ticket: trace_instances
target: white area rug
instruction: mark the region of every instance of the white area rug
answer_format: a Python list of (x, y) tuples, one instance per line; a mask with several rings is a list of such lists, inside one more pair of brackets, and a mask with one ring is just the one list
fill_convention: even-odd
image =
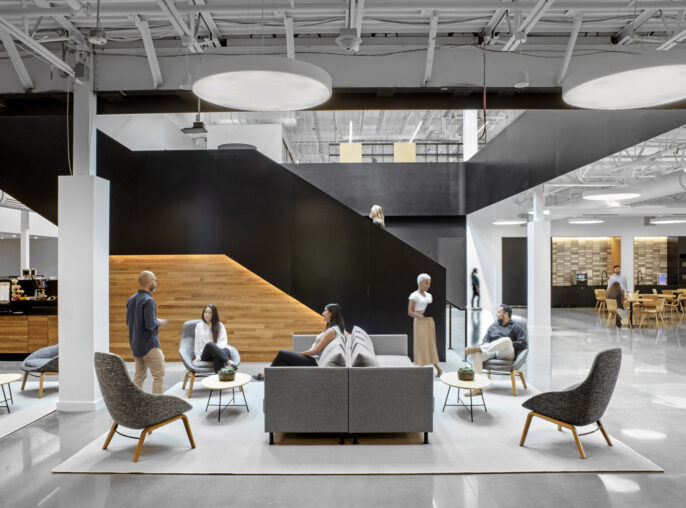
[[(269, 446), (262, 413), (263, 383), (251, 382), (245, 388), (250, 408), (229, 408), (223, 412), (221, 422), (217, 422), (216, 407), (205, 413), (208, 392), (198, 384), (192, 400), (194, 407), (188, 414), (197, 447), (191, 450), (181, 421), (176, 422), (154, 431), (146, 440), (138, 464), (132, 461), (137, 441), (116, 435), (107, 451), (102, 449), (106, 433), (53, 470), (58, 473), (238, 474), (280, 475), (425, 474), (568, 472), (662, 472), (661, 468), (612, 437), (614, 446), (608, 447), (599, 432), (581, 438), (587, 456), (587, 460), (580, 459), (571, 433), (558, 431), (555, 425), (536, 419), (532, 422), (525, 448), (518, 445), (527, 412), (520, 404), (536, 391), (523, 389), (519, 397), (512, 397), (509, 381), (495, 381), (486, 392), (487, 413), (481, 408), (475, 408), (474, 423), (470, 423), (468, 411), (458, 407), (447, 407), (444, 414), (441, 410), (448, 387), (437, 381), (435, 386), (434, 432), (430, 434), (430, 445), (421, 444), (423, 436), (416, 434), (360, 437), (359, 445), (352, 445), (350, 439), (340, 446), (335, 435), (330, 437), (276, 434), (276, 444)], [(184, 396), (179, 383), (166, 393)], [(216, 403), (216, 391), (211, 403)], [(127, 434), (140, 435), (135, 430)]]
[[(0, 438), (4, 437), (41, 418), (55, 411), (58, 398), (58, 382), (44, 382), (43, 397), (38, 399), (38, 395), (39, 381), (32, 382), (30, 377), (26, 384), (25, 390), (21, 391), (21, 380), (17, 382), (12, 382), (12, 391), (14, 403), (9, 402), (10, 410), (9, 414), (5, 407), (0, 408)], [(5, 390), (9, 399), (9, 393), (6, 385)]]

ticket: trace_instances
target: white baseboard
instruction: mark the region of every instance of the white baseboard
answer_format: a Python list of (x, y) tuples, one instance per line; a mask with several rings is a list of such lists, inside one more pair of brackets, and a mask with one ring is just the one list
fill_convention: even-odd
[(68, 412), (92, 412), (100, 410), (104, 407), (104, 400), (100, 398), (94, 401), (58, 401), (56, 407), (57, 411)]

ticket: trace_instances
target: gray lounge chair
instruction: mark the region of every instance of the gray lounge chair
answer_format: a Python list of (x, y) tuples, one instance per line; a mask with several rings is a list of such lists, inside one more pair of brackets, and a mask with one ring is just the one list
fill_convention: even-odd
[(47, 375), (57, 375), (59, 372), (58, 345), (52, 345), (38, 350), (28, 356), (21, 365), (21, 369), (25, 372), (21, 388), (23, 391), (29, 375), (38, 377), (40, 375), (39, 394), (39, 398), (42, 398), (44, 378)]
[(524, 444), (532, 418), (535, 416), (556, 424), (560, 431), (562, 426), (571, 430), (581, 457), (585, 460), (585, 454), (575, 427), (589, 425), (594, 423), (598, 426), (593, 432), (600, 430), (608, 445), (613, 446), (600, 420), (608, 405), (615, 387), (620, 369), (622, 352), (618, 347), (598, 353), (587, 377), (583, 382), (558, 392), (549, 392), (538, 394), (525, 401), (522, 405), (531, 411), (528, 415), (520, 442), (520, 447)]
[(142, 429), (134, 456), (133, 461), (137, 463), (145, 437), (155, 429), (182, 418), (192, 448), (196, 448), (187, 417), (184, 413), (192, 409), (192, 405), (178, 397), (169, 395), (157, 395), (149, 394), (139, 389), (130, 378), (123, 360), (119, 356), (109, 353), (95, 352), (95, 369), (101, 391), (107, 408), (114, 422), (103, 447), (107, 449), (119, 425), (133, 429)]
[[(195, 328), (201, 319), (186, 321), (183, 326), (179, 349), (180, 356), (183, 363), (187, 370), (182, 387), (184, 390), (190, 377), (190, 383), (188, 393), (188, 398), (191, 398), (195, 379), (197, 377), (206, 377), (214, 374), (213, 362), (193, 362), (194, 358)], [(240, 363), (240, 355), (237, 349), (229, 344), (229, 347), (231, 360), (237, 367)]]
[(504, 360), (495, 358), (483, 362), (483, 371), (487, 373), (490, 379), (491, 374), (502, 374), (509, 375), (511, 379), (513, 395), (517, 397), (516, 375), (519, 375), (523, 388), (527, 388), (526, 382), (522, 371), (520, 370), (523, 366), (526, 360), (528, 353), (528, 348), (518, 351), (514, 360)]

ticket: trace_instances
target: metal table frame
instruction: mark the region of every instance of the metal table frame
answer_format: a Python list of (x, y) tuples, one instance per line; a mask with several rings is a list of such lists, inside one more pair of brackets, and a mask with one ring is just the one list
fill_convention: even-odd
[[(15, 382), (14, 381), (10, 381), (10, 382), (0, 385), (2, 389), (3, 397), (4, 400), (0, 402), (0, 408), (3, 407), (3, 403), (4, 403), (4, 407), (6, 407), (9, 415), (11, 412), (9, 404), (9, 400), (10, 401), (14, 404), (13, 399), (11, 388), (11, 382)], [(10, 396), (8, 400), (7, 395), (4, 389), (5, 384), (7, 384)]]
[[(230, 389), (232, 389), (232, 397), (228, 404), (222, 405), (222, 391), (229, 388), (220, 389), (216, 390), (214, 389), (210, 389), (210, 393), (208, 399), (205, 412), (207, 412), (209, 407), (218, 407), (218, 422), (222, 421), (221, 420), (221, 413), (228, 407), (245, 407), (249, 413), (249, 409), (243, 388), (243, 386), (239, 386), (237, 387), (243, 395), (244, 403), (242, 404), (237, 404), (235, 398), (235, 387)], [(219, 404), (210, 404), (211, 399), (213, 391), (219, 391)]]
[(448, 399), (450, 391), (453, 387), (453, 385), (448, 385), (448, 389), (445, 400), (442, 412), (444, 412), (446, 406), (459, 406), (463, 407), (469, 411), (470, 415), (471, 422), (473, 422), (473, 407), (484, 407), (485, 412), (487, 412), (487, 408), (485, 404), (485, 400), (483, 394), (483, 389), (480, 389), (481, 391), (480, 395), (482, 400), (482, 404), (474, 404), (473, 401), (474, 397), (469, 397), (470, 401), (470, 405), (466, 405), (461, 399), (460, 392), (461, 388), (457, 386), (457, 395), (456, 404), (448, 404)]

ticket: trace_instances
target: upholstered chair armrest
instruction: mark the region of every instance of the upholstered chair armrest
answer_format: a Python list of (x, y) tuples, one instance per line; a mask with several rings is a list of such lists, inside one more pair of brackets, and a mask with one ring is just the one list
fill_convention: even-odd
[(237, 349), (229, 344), (228, 348), (230, 351), (230, 358), (233, 363), (235, 366), (239, 366), (241, 362), (241, 358), (239, 353)]
[(528, 355), (528, 347), (527, 349), (521, 350), (517, 355), (512, 365), (512, 370), (520, 370), (524, 364)]

